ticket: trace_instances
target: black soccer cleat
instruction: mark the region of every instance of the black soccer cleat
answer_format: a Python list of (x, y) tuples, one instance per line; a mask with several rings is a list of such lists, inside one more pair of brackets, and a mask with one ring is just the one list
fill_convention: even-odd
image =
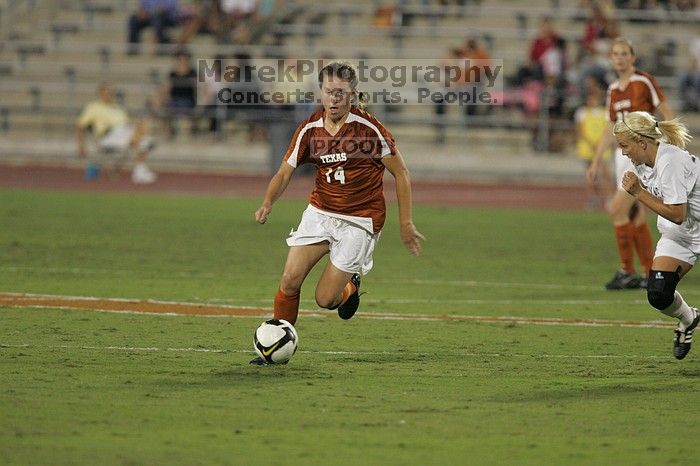
[(622, 271), (618, 271), (614, 276), (604, 287), (608, 290), (612, 290), (635, 289), (641, 288), (642, 283), (642, 279), (638, 275), (634, 273), (627, 273)]
[(700, 314), (697, 309), (693, 308), (695, 312), (695, 317), (690, 325), (683, 330), (677, 329), (674, 330), (674, 340), (673, 353), (675, 358), (679, 360), (683, 359), (690, 352), (692, 341), (692, 337), (694, 330), (700, 322)]
[(360, 288), (361, 279), (360, 274), (356, 273), (352, 275), (350, 281), (356, 286), (356, 290), (353, 294), (349, 296), (345, 303), (339, 306), (337, 311), (340, 318), (344, 320), (347, 320), (353, 317), (359, 306), (360, 300), (359, 288)]

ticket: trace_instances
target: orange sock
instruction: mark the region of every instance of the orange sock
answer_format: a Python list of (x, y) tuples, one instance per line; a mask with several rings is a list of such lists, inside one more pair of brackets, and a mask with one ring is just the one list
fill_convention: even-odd
[(636, 228), (631, 222), (623, 225), (615, 226), (615, 237), (623, 271), (627, 273), (634, 273), (634, 240)]
[(646, 222), (635, 227), (634, 244), (641, 265), (647, 275), (651, 267), (653, 260), (654, 252), (652, 244), (652, 237), (650, 229)]
[(346, 285), (342, 292), (340, 305), (344, 304), (351, 295), (356, 292), (357, 288), (353, 282), (349, 281)]
[(274, 300), (274, 319), (284, 319), (294, 325), (297, 319), (299, 307), (299, 302), (300, 298), (299, 294), (292, 296), (286, 296), (279, 288)]

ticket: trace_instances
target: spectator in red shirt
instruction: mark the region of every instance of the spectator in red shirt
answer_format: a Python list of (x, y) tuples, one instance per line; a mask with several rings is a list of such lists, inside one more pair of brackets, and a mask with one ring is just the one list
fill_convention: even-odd
[(550, 48), (554, 47), (559, 36), (552, 24), (550, 17), (544, 16), (541, 21), (539, 33), (530, 46), (529, 59), (531, 63), (538, 63), (544, 53), (546, 53)]
[(527, 83), (533, 81), (542, 81), (544, 77), (541, 61), (544, 54), (556, 45), (559, 35), (554, 28), (549, 17), (546, 16), (542, 18), (539, 32), (531, 44), (528, 57), (528, 62), (519, 69), (515, 78), (515, 84), (522, 86)]

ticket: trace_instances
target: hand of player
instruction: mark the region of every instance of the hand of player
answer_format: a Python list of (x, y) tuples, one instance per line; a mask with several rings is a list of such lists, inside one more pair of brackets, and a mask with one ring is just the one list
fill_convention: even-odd
[(413, 223), (401, 224), (401, 238), (406, 247), (408, 248), (412, 255), (416, 256), (420, 255), (421, 250), (422, 246), (420, 241), (424, 241), (425, 237), (419, 232), (418, 232)]
[(255, 212), (255, 219), (258, 223), (263, 224), (265, 223), (269, 214), (271, 210), (271, 206), (263, 205)]
[(639, 180), (636, 174), (628, 170), (623, 176), (622, 181), (622, 185), (625, 190), (631, 195), (635, 196), (639, 193), (641, 189), (641, 185)]

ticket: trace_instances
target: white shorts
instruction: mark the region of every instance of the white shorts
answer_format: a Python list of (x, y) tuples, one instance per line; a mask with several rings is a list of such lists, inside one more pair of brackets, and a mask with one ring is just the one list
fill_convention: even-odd
[(674, 258), (692, 265), (694, 265), (700, 253), (700, 224), (688, 217), (682, 225), (677, 225), (658, 215), (657, 220), (657, 228), (661, 235), (660, 239), (657, 243), (655, 254), (655, 258), (661, 256), (665, 256)]
[[(133, 125), (124, 124), (113, 127), (105, 134), (99, 142), (100, 148), (104, 150), (125, 151), (129, 148), (134, 135), (135, 129)], [(139, 145), (139, 150), (146, 151), (152, 147), (152, 138), (148, 137), (141, 138)]]
[(616, 148), (614, 155), (614, 161), (616, 180), (617, 186), (619, 190), (625, 190), (622, 186), (622, 180), (625, 173), (629, 171), (636, 173), (635, 167), (629, 158), (623, 155), (620, 148)]
[(337, 218), (309, 205), (304, 212), (300, 223), (296, 231), (292, 231), (287, 239), (287, 245), (292, 246), (299, 246), (315, 244), (325, 241), (330, 242), (329, 251), (331, 263), (340, 270), (350, 273), (360, 273), (364, 275), (370, 271), (373, 266), (373, 251), (381, 233), (374, 234), (347, 219)]
[(697, 259), (698, 252), (695, 252), (686, 245), (671, 239), (662, 236), (657, 243), (654, 258), (662, 256), (671, 257), (692, 265), (694, 265)]

